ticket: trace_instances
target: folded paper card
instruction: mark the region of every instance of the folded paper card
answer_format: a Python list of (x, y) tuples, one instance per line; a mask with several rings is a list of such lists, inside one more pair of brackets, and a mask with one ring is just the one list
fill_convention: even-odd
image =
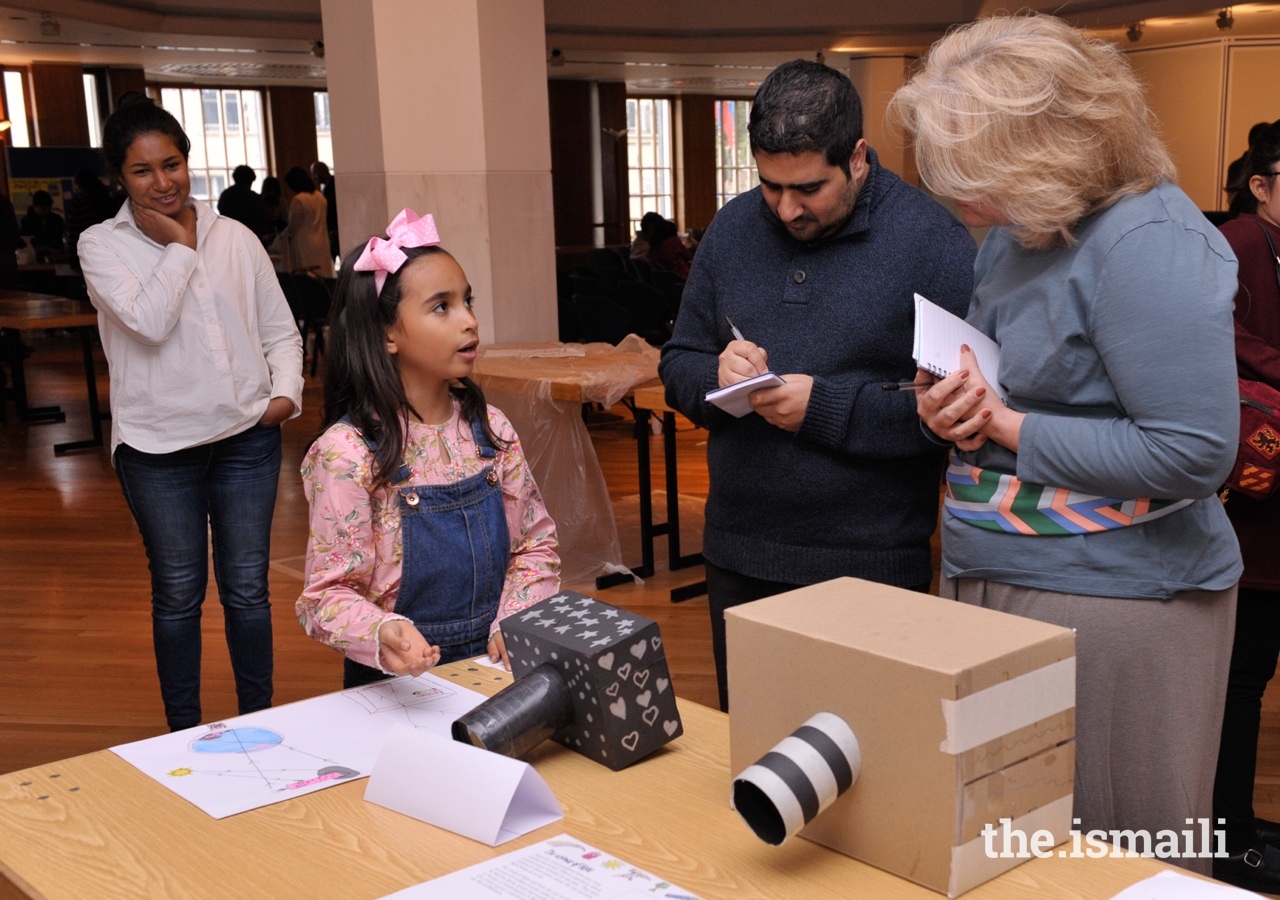
[(772, 372), (762, 374), (710, 392), (706, 395), (705, 399), (731, 415), (739, 418), (753, 412), (748, 396), (755, 391), (785, 384), (785, 380)]
[(365, 793), (366, 800), (494, 847), (564, 817), (559, 805), (545, 781), (529, 764), (455, 741), (443, 739), (406, 726), (399, 726), (390, 733), (376, 762)]

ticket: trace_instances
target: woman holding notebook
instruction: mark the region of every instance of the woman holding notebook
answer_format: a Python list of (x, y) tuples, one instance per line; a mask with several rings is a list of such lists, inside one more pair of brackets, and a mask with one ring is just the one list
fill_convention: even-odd
[[(975, 292), (967, 320), (1001, 347), (998, 371), (984, 371), (965, 347), (952, 373), (917, 395), (921, 420), (939, 440), (953, 443), (942, 527), (942, 596), (1074, 628), (1077, 636), (1076, 829), (1146, 829), (1153, 838), (1210, 815), (1214, 770), (1241, 562), (1234, 534), (1215, 493), (1233, 464), (1239, 423), (1231, 308), (1237, 268), (1228, 244), (1175, 184), (1175, 170), (1133, 72), (1119, 51), (1047, 15), (983, 19), (942, 39), (891, 105), (914, 141), (921, 179), (936, 192), (952, 197), (969, 226), (993, 226), (975, 262)], [(1208, 873), (1208, 858), (1176, 861)]]

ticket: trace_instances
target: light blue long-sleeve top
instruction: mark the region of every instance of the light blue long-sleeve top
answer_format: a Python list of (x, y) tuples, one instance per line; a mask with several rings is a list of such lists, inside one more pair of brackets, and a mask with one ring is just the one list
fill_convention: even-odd
[(1226, 241), (1177, 186), (1166, 183), (1085, 219), (1077, 229), (1078, 244), (1049, 251), (1026, 250), (1003, 228), (992, 229), (975, 262), (975, 295), (966, 319), (1001, 344), (999, 380), (1010, 396), (1010, 407), (1026, 413), (1017, 454), (989, 442), (964, 460), (1030, 482), (1117, 498), (1198, 499), (1164, 518), (1107, 532), (1057, 536), (1018, 535), (984, 530), (943, 512), (943, 572), (950, 577), (973, 577), (1068, 593), (1137, 598), (1166, 598), (1185, 589), (1222, 590), (1237, 582), (1243, 568), (1234, 532), (1215, 493), (1232, 467), (1238, 443), (1239, 413), (1231, 309), (1237, 286), (1235, 256)]

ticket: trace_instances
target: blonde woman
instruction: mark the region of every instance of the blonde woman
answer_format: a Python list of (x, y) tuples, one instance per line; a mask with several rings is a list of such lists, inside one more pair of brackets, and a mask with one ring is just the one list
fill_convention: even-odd
[[(914, 142), (921, 177), (934, 191), (953, 198), (969, 226), (993, 226), (975, 263), (975, 291), (967, 320), (1001, 344), (1000, 371), (981, 372), (971, 353), (962, 353), (960, 369), (918, 396), (918, 410), (929, 431), (953, 447), (942, 526), (944, 596), (1073, 628), (1077, 634), (1077, 724), (1075, 810), (1079, 830), (1146, 829), (1152, 839), (1210, 815), (1214, 770), (1241, 562), (1233, 532), (1215, 492), (1232, 466), (1239, 425), (1231, 308), (1237, 265), (1228, 245), (1181, 190), (1138, 81), (1121, 53), (1050, 16), (988, 18), (951, 33), (933, 47), (918, 73), (895, 96), (890, 107)], [(1207, 873), (1208, 858), (1170, 861)], [(988, 387), (998, 381), (1011, 399), (1004, 406)]]

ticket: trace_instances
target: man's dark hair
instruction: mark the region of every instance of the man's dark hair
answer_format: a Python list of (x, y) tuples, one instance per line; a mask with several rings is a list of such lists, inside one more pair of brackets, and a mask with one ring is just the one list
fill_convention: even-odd
[(748, 128), (752, 152), (801, 154), (807, 152), (821, 152), (828, 164), (839, 167), (850, 177), (849, 162), (856, 144), (862, 137), (862, 108), (859, 95), (848, 77), (824, 64), (798, 59), (783, 64), (768, 75), (756, 93), (751, 110)]
[(247, 165), (237, 165), (232, 172), (232, 179), (235, 184), (247, 186), (252, 185), (257, 175), (256, 171), (251, 167)]

